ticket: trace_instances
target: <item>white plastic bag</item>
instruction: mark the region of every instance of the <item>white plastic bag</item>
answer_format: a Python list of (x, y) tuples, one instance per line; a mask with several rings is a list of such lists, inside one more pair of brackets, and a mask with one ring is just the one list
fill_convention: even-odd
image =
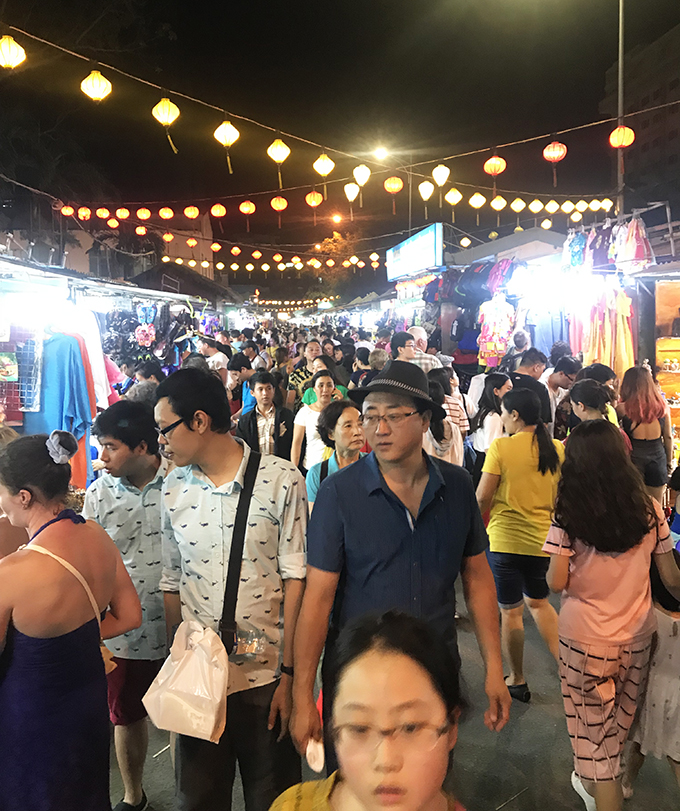
[(153, 723), (158, 728), (217, 743), (225, 729), (229, 662), (226, 650), (220, 638), (212, 629), (204, 627), (195, 621), (182, 621), (178, 628), (168, 657), (143, 699), (143, 703)]

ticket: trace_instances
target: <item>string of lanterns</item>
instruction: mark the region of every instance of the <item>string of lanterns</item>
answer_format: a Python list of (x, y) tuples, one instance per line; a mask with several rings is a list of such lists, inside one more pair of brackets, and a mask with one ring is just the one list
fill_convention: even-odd
[[(164, 129), (170, 146), (174, 153), (178, 151), (171, 134), (171, 128), (180, 116), (180, 109), (166, 94), (152, 108), (152, 115)], [(97, 103), (107, 98), (113, 90), (112, 82), (95, 66), (80, 84), (82, 92)], [(11, 35), (0, 37), (0, 67), (13, 70), (26, 60), (26, 51)], [(353, 203), (359, 197), (359, 208), (363, 208), (363, 189), (371, 176), (371, 169), (363, 163), (353, 169), (354, 183), (345, 184), (344, 189), (349, 205), (351, 221), (353, 217)], [(229, 173), (233, 173), (230, 149), (240, 137), (238, 129), (227, 119), (225, 113), (225, 118), (214, 131), (214, 137), (224, 148)], [(283, 189), (282, 166), (291, 154), (291, 149), (279, 136), (267, 147), (266, 154), (276, 164), (279, 191)], [(552, 165), (553, 187), (557, 187), (557, 164), (567, 156), (567, 146), (554, 140), (543, 149), (543, 158)], [(610, 133), (609, 140), (611, 147), (618, 150), (630, 147), (635, 139), (635, 133), (629, 126), (619, 125)], [(335, 163), (324, 150), (313, 163), (312, 168), (323, 180), (323, 200), (327, 199), (327, 178), (335, 168)], [(495, 153), (483, 163), (483, 170), (493, 178), (493, 198), (497, 198), (496, 187), (497, 177), (507, 169), (506, 159)], [(447, 183), (450, 169), (443, 164), (438, 164), (432, 172), (433, 179), (440, 190), (440, 207), (443, 195), (442, 187)], [(419, 193), (426, 204), (436, 190), (429, 179), (419, 183)], [(400, 178), (390, 177), (385, 182), (385, 190), (395, 196), (404, 186)], [(278, 197), (270, 202), (279, 215), (288, 206), (282, 202), (286, 198)], [(83, 59), (80, 55), (43, 40), (46, 44)], [(320, 204), (313, 188), (310, 206), (315, 208)], [(393, 210), (396, 214), (396, 203), (393, 197)], [(125, 74), (130, 78), (140, 81), (136, 77)], [(298, 139), (311, 144), (305, 139)]]

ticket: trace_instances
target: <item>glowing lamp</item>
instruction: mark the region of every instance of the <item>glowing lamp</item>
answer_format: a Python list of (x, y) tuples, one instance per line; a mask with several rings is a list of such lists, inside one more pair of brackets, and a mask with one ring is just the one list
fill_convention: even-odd
[(148, 220), (151, 216), (151, 211), (147, 208), (139, 208), (136, 213), (137, 218), (141, 220)]
[(174, 240), (174, 236), (171, 232), (167, 232), (162, 235), (162, 239), (167, 243), (169, 243)]
[(275, 196), (270, 202), (271, 207), (277, 212), (281, 212), (287, 208), (288, 202), (286, 198), (279, 196)]
[(199, 215), (199, 211), (198, 207), (194, 206), (187, 206), (184, 210), (184, 216), (189, 219), (196, 219)]
[(163, 98), (152, 108), (152, 113), (154, 117), (159, 123), (165, 127), (171, 126), (180, 114), (179, 108), (167, 98)]
[(626, 148), (632, 145), (635, 139), (635, 133), (631, 128), (623, 125), (620, 125), (612, 131), (609, 137), (609, 141), (611, 146), (616, 149), (621, 149)]
[(323, 196), (320, 192), (312, 191), (305, 196), (305, 200), (308, 206), (315, 208), (319, 206), (323, 201)]
[(197, 263), (195, 259), (192, 259), (188, 261), (188, 265), (191, 267), (195, 267)]
[(360, 260), (357, 264), (358, 267), (361, 268), (365, 267), (365, 262)]
[(543, 210), (544, 206), (542, 202), (538, 199), (534, 199), (528, 206), (530, 213), (537, 214)]
[(384, 189), (390, 194), (394, 195), (398, 193), (403, 189), (404, 185), (403, 180), (397, 176), (387, 178), (384, 182)]
[(574, 211), (570, 216), (570, 219), (574, 222), (580, 222), (583, 218), (583, 217), (582, 213), (578, 211)]
[(204, 259), (201, 263), (201, 267), (204, 268), (208, 268), (210, 265), (209, 261), (205, 260)]
[(435, 187), (431, 182), (426, 180), (420, 183), (418, 187), (418, 190), (423, 201), (426, 202), (430, 199), (434, 191)]
[(354, 265), (358, 264), (359, 260), (359, 259), (356, 255), (352, 255), (349, 259), (350, 264)]
[(548, 230), (552, 228), (552, 220), (548, 218), (546, 218), (540, 223), (540, 227), (545, 230)]
[(605, 198), (605, 199), (601, 201), (601, 209), (605, 211), (605, 212), (609, 212), (613, 206), (614, 204), (612, 200), (608, 198)]
[(165, 263), (169, 262), (170, 261), (170, 257), (166, 255), (165, 255), (161, 257), (161, 261)]
[(555, 214), (560, 208), (559, 204), (554, 200), (550, 200), (545, 206), (546, 212), (551, 215)]
[(245, 265), (245, 269), (249, 272), (251, 272), (254, 270), (254, 266), (252, 263)]
[(326, 261), (326, 265), (329, 267), (333, 267), (335, 266), (335, 262), (333, 259), (329, 259)]
[(465, 248), (469, 247), (471, 244), (471, 240), (467, 237), (463, 237), (460, 241), (460, 245)]
[(284, 263), (279, 263), (277, 266), (278, 269), (283, 272), (285, 270), (286, 266)]
[(563, 213), (569, 214), (574, 211), (575, 205), (572, 201), (567, 200), (562, 204), (560, 208)]
[(488, 236), (489, 240), (493, 241), (498, 238), (499, 235), (497, 231), (491, 231)]
[(526, 208), (526, 204), (524, 200), (520, 198), (515, 198), (510, 205), (510, 207), (514, 213), (518, 214)]
[(224, 217), (228, 211), (224, 205), (218, 203), (212, 206), (210, 210), (211, 217), (219, 218)]
[(491, 200), (490, 205), (495, 211), (499, 212), (504, 209), (507, 205), (507, 200), (500, 195), (498, 195)]
[(60, 211), (62, 215), (65, 216), (72, 216), (75, 212), (74, 208), (72, 206), (68, 205), (63, 205)]
[(224, 269), (225, 265), (223, 264), (225, 263), (219, 262), (215, 264), (215, 268), (220, 271)]
[(252, 252), (251, 256), (256, 260), (261, 258), (263, 256), (262, 255), (261, 251), (257, 250), (256, 250)]
[(371, 171), (369, 167), (363, 164), (362, 164), (354, 168), (353, 173), (354, 178), (359, 187), (363, 187), (368, 181), (371, 175)]
[(293, 256), (291, 260), (291, 261), (293, 264), (297, 264), (301, 263), (301, 260), (299, 256)]
[(442, 164), (438, 164), (432, 171), (432, 176), (437, 186), (441, 188), (447, 182), (450, 175), (450, 168)]
[(261, 265), (261, 267), (262, 271), (267, 272), (270, 270), (270, 265), (266, 263), (265, 263)]
[(342, 266), (347, 268), (351, 266), (351, 262), (350, 264), (349, 260), (345, 260), (342, 262)]
[(370, 254), (369, 259), (374, 262), (379, 261), (379, 256), (377, 253), (373, 252), (374, 253)]
[(602, 206), (600, 201), (596, 199), (593, 199), (589, 204), (589, 209), (594, 212), (596, 212), (600, 210)]
[(582, 213), (584, 213), (588, 208), (588, 204), (585, 200), (581, 200), (579, 201), (578, 201), (575, 207), (577, 212)]
[(270, 145), (267, 150), (267, 154), (277, 165), (279, 188), (283, 189), (281, 174), (281, 166), (290, 154), (290, 149), (280, 138), (276, 138)]
[(472, 195), (468, 202), (475, 209), (480, 209), (484, 205), (486, 201), (486, 197), (477, 191), (474, 195)]
[(521, 225), (517, 225), (514, 230), (514, 233), (520, 233), (524, 231), (524, 229)]
[(273, 256), (273, 261), (277, 262), (277, 263), (282, 261), (283, 258), (281, 254), (278, 253)]
[(179, 265), (183, 264), (183, 260), (184, 261), (181, 257), (179, 257), (175, 259), (175, 263)]
[(485, 172), (495, 178), (505, 170), (507, 166), (507, 162), (501, 157), (497, 155), (494, 155), (485, 162), (483, 168)]
[(173, 209), (169, 207), (162, 207), (159, 211), (159, 215), (162, 219), (167, 220), (172, 219), (174, 215)]
[(83, 93), (93, 100), (99, 102), (108, 96), (112, 90), (112, 83), (102, 75), (100, 71), (96, 70), (92, 70), (88, 76), (82, 81), (80, 86)]
[(316, 172), (324, 178), (328, 176), (335, 167), (335, 163), (326, 153), (322, 153), (313, 164), (313, 167)]
[(130, 211), (126, 208), (123, 207), (116, 210), (115, 215), (119, 220), (124, 220), (130, 218)]
[(119, 221), (115, 218), (110, 218), (107, 222), (107, 226), (112, 229), (115, 229), (119, 227)]
[(143, 236), (147, 234), (147, 230), (145, 226), (137, 226), (135, 229), (135, 233), (139, 236)]
[(226, 148), (230, 147), (238, 140), (240, 133), (231, 123), (230, 121), (225, 120), (218, 126), (214, 132), (215, 139)]
[(24, 49), (9, 35), (5, 35), (0, 40), (0, 67), (13, 69), (26, 60), (26, 54)]
[(354, 202), (358, 196), (360, 191), (360, 187), (355, 183), (350, 183), (344, 184), (344, 192), (347, 198), (350, 203)]
[(187, 246), (192, 247), (196, 247), (197, 243), (198, 244), (196, 239), (192, 237), (191, 237), (186, 240), (186, 242)]
[(233, 263), (230, 265), (230, 269), (235, 272), (236, 271), (239, 269), (239, 265), (237, 263)]
[(237, 246), (232, 246), (231, 251), (232, 255), (236, 256), (240, 255), (241, 251), (241, 249)]
[(459, 190), (455, 188), (451, 188), (447, 193), (444, 198), (446, 202), (453, 206), (457, 205), (463, 198), (463, 196)]
[(543, 153), (543, 158), (547, 161), (553, 164), (561, 162), (566, 156), (568, 151), (566, 145), (557, 141), (553, 141), (544, 148)]
[(100, 219), (108, 219), (110, 216), (110, 212), (107, 208), (103, 207), (96, 209), (96, 216)]
[(375, 261), (371, 263), (371, 266), (374, 270), (378, 268), (379, 266), (379, 262)]
[(334, 214), (331, 218), (332, 222), (336, 224), (338, 224), (343, 221), (342, 220), (342, 216), (339, 214)]
[(239, 210), (243, 215), (249, 216), (255, 212), (256, 208), (255, 204), (251, 201), (248, 200), (243, 202), (239, 206)]
[(82, 221), (86, 221), (90, 220), (91, 216), (91, 210), (87, 207), (80, 207), (77, 213), (78, 219)]
[(221, 250), (222, 245), (216, 242), (213, 242), (210, 246), (211, 251), (215, 252), (219, 252), (217, 251)]

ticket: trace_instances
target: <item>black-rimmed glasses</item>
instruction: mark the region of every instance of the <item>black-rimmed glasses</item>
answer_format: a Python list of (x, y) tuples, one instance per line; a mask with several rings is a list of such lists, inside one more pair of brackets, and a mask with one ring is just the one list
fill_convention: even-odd
[(162, 429), (156, 426), (156, 431), (159, 437), (167, 438), (167, 435), (184, 421), (182, 417), (176, 421)]

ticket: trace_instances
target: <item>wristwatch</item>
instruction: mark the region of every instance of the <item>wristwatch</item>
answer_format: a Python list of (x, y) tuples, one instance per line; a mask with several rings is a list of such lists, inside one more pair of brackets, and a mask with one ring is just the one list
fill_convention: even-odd
[(292, 678), (294, 675), (294, 667), (290, 666), (281, 665), (280, 669), (281, 673), (286, 675)]

